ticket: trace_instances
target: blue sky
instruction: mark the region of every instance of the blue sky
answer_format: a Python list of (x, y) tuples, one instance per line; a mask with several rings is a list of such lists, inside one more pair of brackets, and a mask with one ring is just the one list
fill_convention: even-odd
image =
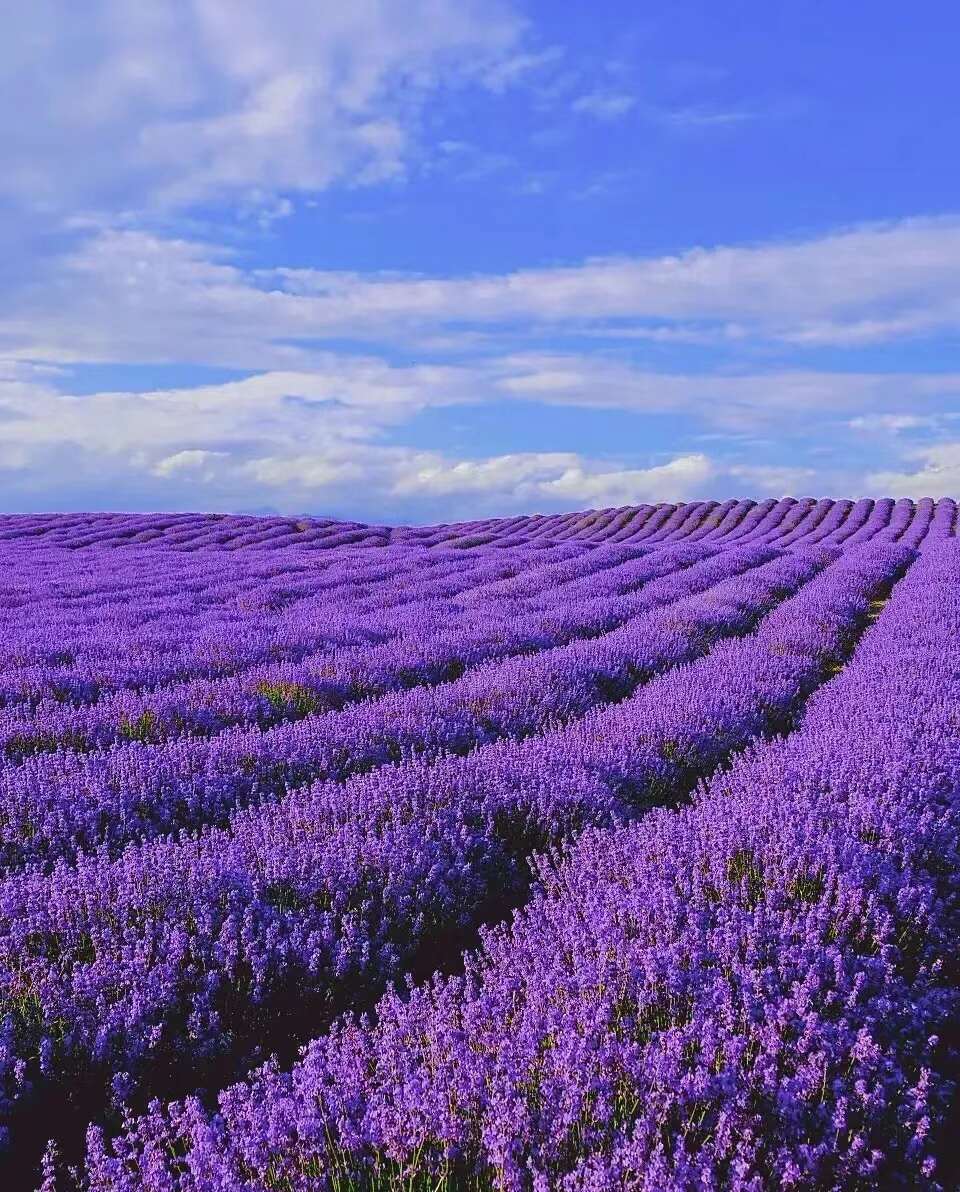
[(504, 0), (353, 0), (349, 6), (288, 0), (35, 1), (7, 19), (0, 59), (0, 254), (0, 505), (7, 510), (106, 508), (306, 512), (379, 521), (425, 521), (708, 496), (958, 494), (960, 478), (960, 93), (955, 65), (960, 16), (951, 4), (580, 3)]

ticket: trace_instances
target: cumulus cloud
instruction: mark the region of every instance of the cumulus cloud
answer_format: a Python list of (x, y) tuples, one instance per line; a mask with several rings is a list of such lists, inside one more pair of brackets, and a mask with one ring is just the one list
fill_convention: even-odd
[(467, 517), (481, 510), (492, 514), (684, 498), (702, 492), (716, 470), (707, 456), (681, 456), (644, 468), (569, 452), (536, 452), (468, 458), (391, 442), (390, 426), (407, 418), (425, 396), (413, 376), (394, 375), (387, 365), (326, 375), (272, 374), (223, 385), (141, 393), (65, 394), (40, 380), (0, 382), (0, 481), (8, 508), (109, 504), (109, 493), (122, 493), (124, 506), (147, 508), (321, 510), (377, 519), (389, 508), (394, 519), (432, 520), (440, 507), (449, 516)]
[(573, 452), (526, 452), (468, 458), (394, 442), (394, 431), (429, 401), (438, 405), (473, 402), (495, 391), (496, 376), (394, 367), (381, 361), (330, 360), (325, 373), (268, 373), (225, 384), (143, 392), (103, 392), (80, 396), (61, 392), (48, 378), (0, 381), (0, 418), (6, 418), (0, 457), (5, 492), (22, 508), (68, 486), (76, 501), (106, 489), (131, 494), (134, 504), (158, 507), (325, 509), (362, 511), (371, 516), (388, 507), (398, 516), (435, 517), (438, 506), (466, 517), (477, 508), (496, 513), (681, 499), (704, 494), (715, 480), (730, 481), (734, 474), (727, 466), (702, 453), (681, 453), (645, 466)]
[(247, 194), (320, 189), (342, 179), (355, 186), (402, 174), (417, 134), (418, 117), (425, 97), (437, 86), (472, 80), (500, 88), (532, 66), (517, 49), (523, 25), (506, 0), (352, 0), (347, 4), (310, 3), (297, 0), (158, 0), (146, 5), (119, 0), (89, 0), (81, 5), (33, 0), (6, 13), (0, 53), (0, 136), (5, 148), (0, 194), (57, 210), (186, 204)]
[[(14, 500), (56, 503), (74, 485), (76, 502), (175, 506), (183, 500), (213, 508), (308, 507), (367, 512), (551, 508), (687, 497), (721, 489), (776, 493), (812, 487), (825, 476), (794, 457), (749, 456), (734, 434), (799, 441), (811, 428), (889, 453), (871, 480), (896, 491), (957, 483), (951, 449), (897, 457), (896, 435), (942, 428), (960, 391), (960, 374), (833, 372), (804, 365), (813, 352), (955, 333), (960, 325), (960, 215), (905, 219), (756, 244), (694, 246), (674, 254), (594, 259), (483, 274), (428, 276), (304, 268), (291, 259), (259, 268), (220, 241), (262, 235), (260, 250), (317, 190), (394, 182), (412, 168), (470, 181), (521, 169), (499, 145), (474, 144), (428, 109), (431, 99), (463, 84), (498, 94), (521, 84), (542, 105), (609, 123), (632, 114), (689, 129), (735, 124), (751, 114), (696, 105), (661, 113), (638, 102), (617, 70), (588, 83), (555, 48), (534, 44), (514, 0), (352, 0), (347, 6), (291, 0), (161, 0), (149, 5), (97, 0), (79, 6), (38, 0), (10, 11), (0, 46), (0, 202), (14, 217), (0, 222), (6, 278), (0, 298), (0, 474)], [(672, 452), (607, 458), (565, 451), (471, 454), (399, 444), (400, 430), (428, 409), (497, 403), (656, 414), (686, 428)], [(249, 374), (229, 383), (81, 394), (70, 387), (80, 365), (214, 366)], [(697, 371), (677, 349), (704, 346), (697, 363), (727, 357), (717, 372)], [(690, 450), (711, 429), (727, 436), (715, 457)], [(204, 233), (201, 219), (223, 219), (225, 201), (238, 220), (221, 234)], [(621, 185), (628, 172), (613, 170), (591, 181), (592, 192)], [(526, 178), (532, 190), (551, 177), (542, 172)], [(428, 159), (426, 133), (438, 140)]]
[(904, 458), (907, 466), (902, 470), (879, 471), (871, 473), (866, 477), (867, 484), (875, 491), (883, 491), (895, 496), (915, 496), (919, 494), (936, 497), (945, 496), (956, 496), (960, 489), (960, 442), (953, 441), (938, 444), (906, 453)]
[(710, 460), (703, 454), (680, 456), (665, 464), (643, 469), (611, 468), (609, 464), (588, 460), (575, 453), (534, 453), (507, 454), (492, 459), (452, 461), (424, 455), (414, 467), (406, 469), (396, 480), (395, 491), (399, 494), (436, 495), (505, 492), (521, 502), (547, 499), (551, 504), (628, 504), (646, 500), (679, 500), (700, 488), (715, 472)]
[[(719, 455), (679, 450), (666, 459), (631, 462), (566, 451), (532, 451), (467, 458), (402, 442), (411, 419), (426, 410), (535, 399), (545, 404), (618, 409), (640, 413), (679, 413), (735, 431), (771, 424), (785, 431), (796, 427), (798, 409), (835, 415), (839, 406), (869, 410), (886, 401), (895, 409), (912, 383), (918, 394), (930, 378), (846, 376), (842, 388), (828, 374), (709, 376), (655, 374), (617, 363), (570, 357), (518, 356), (476, 360), (455, 365), (395, 365), (380, 359), (330, 355), (314, 370), (276, 370), (222, 383), (142, 392), (108, 391), (79, 395), (66, 391), (70, 378), (18, 366), (0, 377), (0, 468), (9, 501), (47, 503), (59, 484), (74, 484), (79, 503), (106, 485), (147, 506), (228, 508), (337, 509), (382, 518), (384, 508), (406, 517), (436, 518), (438, 508), (465, 516), (479, 508), (492, 513), (682, 499), (721, 491), (780, 495), (814, 490), (825, 476), (809, 466), (751, 460), (737, 433), (714, 434)], [(911, 492), (936, 488), (938, 469), (946, 469), (945, 491), (956, 482), (948, 461), (932, 453), (902, 457), (917, 469), (858, 477), (829, 477), (834, 487)]]
[[(487, 453), (426, 449), (406, 440), (412, 418), (426, 410), (535, 399), (543, 403), (689, 415), (722, 426), (753, 431), (771, 420), (783, 429), (796, 426), (798, 409), (835, 413), (842, 402), (870, 410), (878, 401), (901, 402), (911, 378), (848, 376), (845, 392), (828, 375), (713, 377), (644, 373), (620, 363), (565, 357), (501, 357), (449, 365), (396, 365), (380, 359), (330, 355), (313, 370), (276, 370), (222, 383), (145, 391), (104, 391), (81, 395), (68, 392), (69, 377), (17, 364), (0, 368), (0, 482), (10, 508), (111, 504), (110, 494), (123, 493), (125, 506), (152, 508), (320, 510), (376, 520), (422, 520), (667, 500), (726, 494), (798, 494), (826, 486), (833, 491), (948, 492), (960, 487), (960, 445), (907, 453), (899, 470), (856, 476), (848, 459), (843, 475), (800, 463), (769, 462), (736, 433), (715, 434), (716, 455), (680, 449), (659, 458), (598, 457), (578, 450)], [(930, 378), (912, 378), (917, 387)]]
[(163, 478), (181, 476), (204, 480), (211, 479), (215, 473), (211, 466), (218, 460), (229, 458), (227, 452), (198, 449), (184, 449), (158, 460), (150, 469), (153, 475)]

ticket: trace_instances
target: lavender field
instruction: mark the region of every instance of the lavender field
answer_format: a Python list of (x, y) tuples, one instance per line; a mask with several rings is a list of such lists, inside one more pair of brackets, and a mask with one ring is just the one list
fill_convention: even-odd
[(62, 1192), (296, 1192), (301, 1189), (508, 1190), (953, 1188), (960, 908), (960, 551), (957, 505), (949, 499), (665, 504), (414, 528), (274, 517), (96, 514), (0, 516), (0, 999), (0, 1186)]

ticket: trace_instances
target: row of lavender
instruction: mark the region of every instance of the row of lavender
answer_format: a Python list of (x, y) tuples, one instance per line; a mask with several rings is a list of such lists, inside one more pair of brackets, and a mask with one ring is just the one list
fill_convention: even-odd
[[(625, 826), (589, 826), (568, 855), (540, 861), (535, 896), (511, 925), (490, 932), (464, 972), (380, 1001), (373, 1021), (342, 1019), (287, 1072), (273, 1063), (221, 1095), (215, 1113), (196, 1100), (152, 1107), (109, 1142), (98, 1128), (89, 1131), (84, 1186), (96, 1190), (366, 1187), (637, 1189), (945, 1186), (935, 1161), (950, 1087), (947, 1035), (958, 1011), (955, 941), (960, 918), (960, 730), (960, 550), (951, 543), (931, 550), (910, 568), (845, 668), (810, 700), (796, 733), (755, 746), (700, 789), (690, 809), (654, 812)], [(793, 599), (801, 602), (817, 583), (832, 616), (789, 615), (787, 601), (730, 657), (759, 667), (783, 701), (794, 702), (824, 644), (808, 634), (822, 621), (838, 624), (897, 559), (889, 553), (830, 568)], [(750, 736), (740, 719), (718, 735), (716, 719), (704, 741)], [(694, 689), (703, 703), (722, 697), (706, 672)], [(768, 700), (756, 672), (744, 682), (758, 703)], [(665, 713), (679, 727), (686, 703)], [(716, 650), (698, 668), (721, 666)]]
[(184, 514), (166, 515), (99, 514), (57, 515), (0, 515), (0, 542), (37, 542), (60, 547), (161, 545), (183, 550), (304, 548), (312, 551), (333, 548), (405, 545), (468, 547), (485, 544), (508, 546), (550, 541), (664, 542), (681, 539), (720, 540), (757, 531), (788, 536), (795, 532), (815, 542), (823, 533), (853, 534), (886, 531), (915, 538), (918, 545), (934, 517), (953, 531), (957, 508), (952, 499), (912, 501), (908, 499), (818, 500), (785, 498), (779, 501), (734, 500), (636, 506), (548, 516), (539, 515), (422, 527), (392, 527), (321, 519)]

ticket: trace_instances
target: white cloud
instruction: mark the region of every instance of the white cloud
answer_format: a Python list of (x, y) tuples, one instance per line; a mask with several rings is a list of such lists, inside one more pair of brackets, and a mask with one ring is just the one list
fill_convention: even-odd
[(960, 302), (950, 295), (945, 295), (935, 306), (919, 307), (897, 317), (881, 318), (855, 318), (849, 321), (813, 320), (796, 329), (786, 329), (780, 337), (784, 342), (802, 347), (836, 346), (841, 347), (858, 347), (945, 330), (960, 325)]
[(295, 211), (295, 204), (287, 196), (271, 196), (255, 189), (239, 206), (238, 213), (241, 219), (254, 222), (264, 232), (269, 232), (275, 224), (291, 217)]
[(560, 405), (629, 410), (639, 412), (689, 414), (701, 423), (752, 434), (771, 428), (783, 432), (810, 430), (812, 424), (825, 427), (846, 416), (874, 417), (887, 410), (897, 411), (906, 399), (921, 409), (937, 410), (945, 398), (960, 395), (960, 374), (859, 373), (793, 369), (715, 373), (669, 373), (639, 368), (610, 357), (554, 353), (516, 353), (489, 363), (497, 390), (513, 397)]
[(7, 506), (47, 505), (71, 492), (75, 504), (103, 504), (103, 493), (124, 492), (124, 505), (159, 508), (323, 510), (373, 518), (431, 520), (514, 512), (684, 499), (726, 492), (783, 495), (817, 490), (939, 494), (960, 488), (960, 444), (906, 454), (903, 469), (863, 477), (779, 461), (764, 444), (727, 435), (717, 439), (717, 455), (679, 450), (665, 461), (600, 458), (574, 451), (534, 451), (474, 457), (397, 442), (405, 425), (423, 409), (521, 399), (551, 404), (685, 414), (699, 422), (755, 432), (759, 425), (776, 424), (785, 432), (858, 403), (866, 420), (877, 401), (902, 402), (907, 386), (923, 387), (931, 378), (844, 377), (845, 390), (829, 374), (706, 377), (644, 373), (610, 361), (526, 356), (478, 360), (453, 366), (397, 366), (378, 359), (328, 356), (323, 368), (269, 372), (226, 383), (142, 392), (99, 392), (80, 396), (60, 391), (68, 379), (18, 367), (0, 379), (0, 468)]
[(712, 325), (727, 339), (768, 338), (802, 345), (898, 337), (960, 324), (960, 219), (943, 217), (853, 228), (802, 241), (770, 243), (744, 247), (695, 248), (676, 256), (601, 260), (565, 267), (524, 270), (505, 275), (457, 279), (410, 278), (389, 280), (300, 270), (278, 270), (276, 276), (284, 288), (338, 307), (344, 319), (417, 322), (455, 318), (465, 323), (529, 318), (550, 324), (624, 321), (655, 321), (660, 325), (697, 323), (699, 332)]
[(461, 400), (470, 387), (464, 377), (449, 391), (440, 374), (431, 378), (418, 369), (394, 369), (380, 362), (343, 361), (323, 374), (267, 374), (228, 384), (142, 393), (63, 394), (41, 380), (0, 382), (0, 418), (7, 412), (0, 461), (7, 501), (45, 503), (44, 494), (69, 488), (80, 498), (106, 488), (153, 507), (328, 509), (374, 512), (387, 506), (397, 513), (456, 509), (463, 517), (478, 509), (507, 513), (541, 506), (553, 509), (683, 498), (702, 491), (717, 469), (705, 454), (685, 455), (643, 469), (570, 452), (533, 452), (469, 459), (384, 441), (385, 432), (431, 399), (439, 403)]
[(704, 491), (704, 487), (721, 472), (705, 454), (698, 453), (678, 456), (666, 463), (645, 469), (624, 469), (611, 471), (587, 470), (581, 465), (572, 465), (548, 484), (550, 493), (590, 505), (633, 504), (642, 501), (678, 501)]
[(82, 6), (34, 0), (6, 13), (0, 52), (0, 136), (5, 148), (0, 193), (54, 210), (183, 204), (260, 192), (316, 190), (341, 179), (356, 185), (402, 174), (417, 134), (419, 112), (429, 91), (443, 84), (472, 80), (502, 86), (534, 66), (517, 51), (523, 24), (505, 0), (355, 0), (343, 5), (291, 0), (158, 0), (146, 5), (121, 0), (87, 0)]
[(932, 428), (938, 424), (939, 418), (933, 415), (922, 416), (913, 414), (892, 413), (888, 414), (876, 413), (859, 416), (850, 420), (848, 424), (852, 429), (869, 432), (882, 432), (895, 434), (905, 430)]
[(160, 460), (150, 468), (153, 475), (164, 478), (184, 476), (194, 479), (206, 480), (213, 477), (214, 472), (211, 466), (218, 460), (227, 459), (229, 453), (199, 449), (184, 449)]
[(258, 459), (243, 466), (243, 471), (289, 506), (320, 501), (362, 485), (366, 497), (378, 497), (392, 508), (451, 508), (450, 502), (465, 515), (478, 511), (508, 513), (541, 508), (555, 509), (683, 499), (704, 491), (705, 484), (718, 473), (712, 462), (704, 455), (679, 456), (665, 464), (646, 468), (625, 468), (572, 453), (533, 452), (459, 460), (443, 453), (412, 448), (362, 445), (358, 448), (331, 447), (324, 457), (291, 455), (287, 457)]
[[(894, 434), (946, 425), (943, 405), (960, 395), (960, 375), (876, 374), (756, 365), (826, 346), (853, 347), (960, 329), (960, 214), (856, 226), (804, 238), (747, 245), (696, 246), (672, 255), (590, 260), (483, 275), (429, 276), (249, 266), (242, 255), (186, 229), (227, 199), (242, 223), (223, 235), (268, 234), (330, 185), (359, 186), (400, 179), (411, 167), (473, 181), (492, 174), (531, 194), (560, 184), (562, 171), (529, 173), (496, 146), (449, 139), (426, 161), (423, 139), (452, 127), (432, 119), (430, 100), (463, 83), (500, 93), (520, 84), (542, 106), (603, 122), (635, 114), (689, 130), (737, 124), (752, 114), (697, 106), (659, 112), (637, 100), (625, 70), (592, 78), (562, 63), (562, 50), (532, 45), (515, 0), (357, 0), (345, 5), (302, 0), (163, 0), (147, 5), (115, 0), (37, 0), (10, 9), (0, 44), (0, 204), (15, 215), (0, 228), (9, 272), (0, 317), (0, 463), (6, 491), (44, 494), (58, 474), (93, 493), (99, 484), (162, 505), (189, 491), (212, 505), (348, 501), (517, 509), (682, 498), (716, 485), (771, 492), (813, 487), (811, 470), (738, 445), (736, 459), (692, 453), (682, 442), (666, 462), (535, 451), (474, 458), (397, 444), (396, 430), (426, 408), (508, 401), (675, 416), (702, 430), (803, 437), (875, 432)], [(211, 364), (256, 374), (229, 384), (71, 395), (71, 364)], [(878, 486), (913, 491), (955, 478), (954, 444), (874, 473)], [(681, 344), (718, 346), (743, 363), (717, 373), (669, 372), (627, 361), (661, 359)], [(584, 194), (635, 184), (632, 172), (612, 170), (591, 180)], [(61, 252), (17, 265), (56, 226)], [(370, 345), (367, 357), (338, 355), (340, 341)], [(387, 364), (385, 345), (399, 346), (413, 365)]]
[(603, 121), (610, 121), (618, 119), (625, 115), (636, 106), (636, 99), (632, 95), (620, 93), (595, 91), (581, 96), (574, 100), (572, 107), (575, 112), (586, 114)]
[[(559, 345), (594, 330), (604, 337), (626, 333), (666, 340), (702, 337), (756, 345), (814, 324), (853, 325), (868, 309), (921, 308), (931, 326), (960, 300), (960, 220), (943, 218), (855, 229), (800, 243), (690, 251), (677, 257), (589, 262), (577, 266), (448, 279), (282, 269), (253, 271), (222, 246), (78, 223), (79, 242), (52, 277), (41, 274), (18, 298), (15, 314), (0, 319), (0, 462), (8, 491), (44, 493), (57, 473), (89, 486), (115, 478), (115, 491), (147, 493), (157, 507), (194, 485), (193, 505), (251, 507), (253, 494), (294, 508), (307, 502), (380, 501), (371, 510), (456, 503), (469, 516), (469, 493), (488, 510), (608, 504), (723, 489), (778, 493), (815, 488), (818, 476), (840, 492), (833, 475), (738, 446), (724, 459), (692, 454), (682, 441), (669, 462), (604, 460), (536, 452), (473, 460), (396, 444), (396, 429), (424, 409), (513, 402), (682, 416), (696, 435), (711, 430), (792, 441), (874, 430), (897, 432), (938, 426), (960, 394), (960, 374), (835, 372), (799, 367), (729, 367), (719, 372), (661, 371), (609, 350), (504, 350), (545, 338)], [(71, 363), (108, 362), (222, 365), (256, 374), (228, 384), (76, 396), (69, 394)], [(422, 364), (388, 364), (382, 357), (336, 354), (323, 341), (342, 338), (399, 343)], [(936, 460), (906, 461), (902, 471), (878, 472), (869, 487), (921, 491)]]
[(514, 499), (525, 502), (541, 499), (576, 505), (628, 504), (650, 499), (678, 500), (701, 488), (715, 473), (707, 456), (701, 454), (680, 456), (666, 464), (644, 469), (611, 468), (608, 464), (587, 460), (575, 453), (535, 453), (505, 455), (488, 459), (451, 462), (442, 458), (424, 455), (397, 477), (394, 491), (399, 495), (431, 495), (509, 493)]
[(551, 68), (561, 61), (564, 56), (563, 47), (551, 46), (542, 50), (504, 55), (489, 64), (483, 72), (483, 81), (493, 92), (502, 92), (519, 83), (528, 81), (531, 76), (537, 77), (545, 68)]
[(705, 106), (690, 106), (656, 111), (658, 119), (675, 128), (683, 130), (717, 129), (739, 125), (757, 118), (755, 113), (741, 109), (722, 109)]
[(955, 496), (960, 492), (960, 441), (943, 443), (906, 453), (904, 458), (907, 463), (915, 463), (913, 470), (873, 472), (866, 477), (867, 484), (876, 491), (882, 491), (894, 496), (916, 496), (921, 494), (934, 497)]
[(301, 269), (245, 270), (224, 247), (128, 230), (104, 229), (90, 233), (56, 267), (56, 276), (42, 272), (17, 295), (16, 316), (0, 317), (0, 353), (13, 358), (68, 362), (73, 360), (190, 361), (258, 369), (300, 367), (315, 359), (314, 342), (332, 338), (411, 343), (415, 336), (435, 337), (449, 327), (496, 329), (499, 335), (591, 334), (668, 342), (725, 342), (735, 346), (781, 340), (800, 346), (839, 341), (869, 320), (874, 333), (895, 336), (960, 326), (960, 218), (950, 217), (859, 228), (796, 243), (691, 250), (678, 256), (585, 262), (579, 265), (464, 278), (403, 277)]

